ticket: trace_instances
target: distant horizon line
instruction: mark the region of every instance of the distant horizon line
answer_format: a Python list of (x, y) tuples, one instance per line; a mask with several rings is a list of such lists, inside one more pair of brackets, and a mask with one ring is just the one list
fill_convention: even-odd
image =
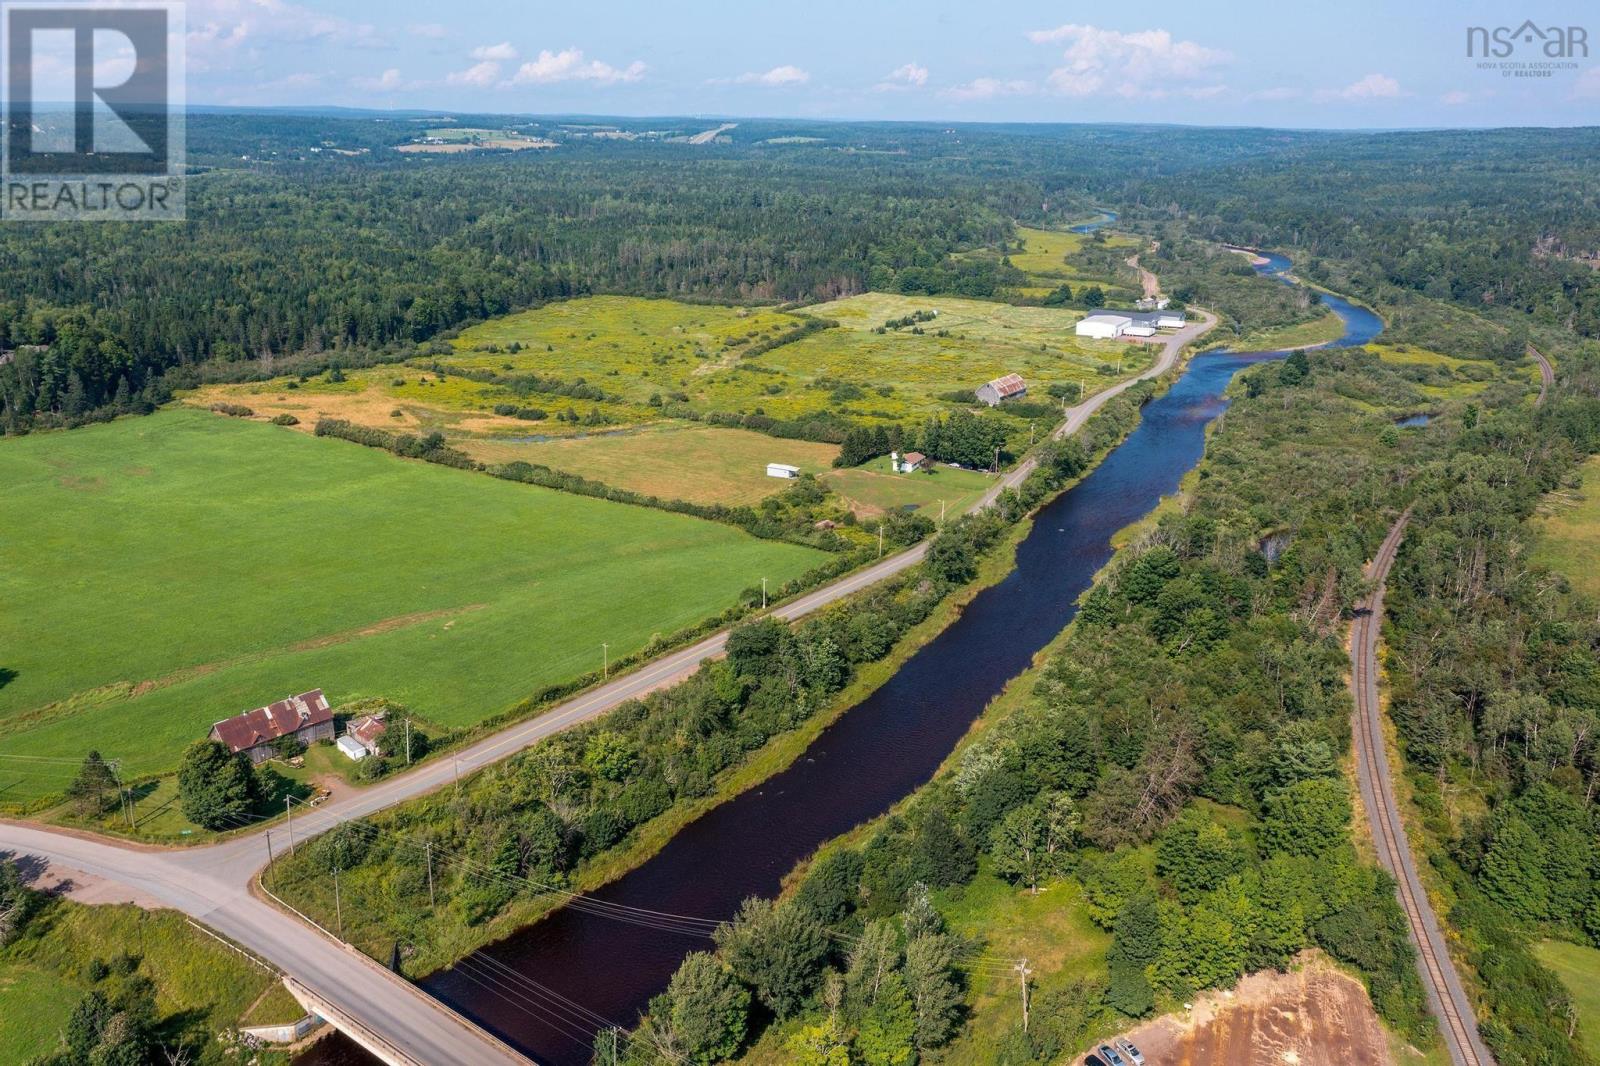
[(407, 107), (380, 107), (334, 104), (189, 104), (183, 109), (190, 113), (244, 114), (248, 113), (315, 114), (341, 113), (362, 117), (444, 118), (459, 115), (542, 120), (679, 121), (791, 123), (815, 125), (1059, 128), (1082, 127), (1191, 129), (1196, 130), (1262, 130), (1288, 132), (1333, 133), (1482, 132), (1524, 130), (1573, 130), (1600, 129), (1600, 122), (1561, 124), (1519, 124), (1380, 126), (1303, 126), (1256, 123), (1205, 123), (1141, 120), (1066, 121), (1056, 120), (905, 118), (898, 119), (768, 115), (704, 112), (633, 114), (612, 112), (481, 110), (471, 108)]

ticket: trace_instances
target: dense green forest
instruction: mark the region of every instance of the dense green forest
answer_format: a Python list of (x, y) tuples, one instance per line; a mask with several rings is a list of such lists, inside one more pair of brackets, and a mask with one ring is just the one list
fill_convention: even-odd
[[(1600, 279), (1573, 255), (1596, 250), (1594, 190), (1578, 160), (1595, 152), (1594, 131), (1350, 135), (1239, 130), (1167, 130), (1157, 139), (1134, 127), (1020, 127), (742, 123), (728, 145), (582, 140), (550, 122), (539, 133), (565, 139), (552, 152), (420, 158), (392, 150), (416, 131), (403, 117), (196, 114), (190, 121), (191, 157), (205, 164), (190, 182), (190, 221), (178, 226), (12, 227), (0, 236), (0, 348), (15, 351), (0, 369), (0, 425), (10, 431), (148, 409), (208, 364), (278, 366), (404, 358), (462, 323), (578, 293), (617, 292), (711, 299), (810, 301), (868, 289), (992, 296), (1010, 279), (1002, 260), (951, 253), (1002, 245), (1016, 220), (1052, 225), (1083, 217), (1090, 203), (1120, 204), (1126, 221), (1153, 232), (1303, 248), (1307, 276), (1376, 301), (1425, 296), (1492, 311), (1513, 308), (1588, 336), (1600, 333)], [(1226, 294), (1192, 285), (1196, 299)]]

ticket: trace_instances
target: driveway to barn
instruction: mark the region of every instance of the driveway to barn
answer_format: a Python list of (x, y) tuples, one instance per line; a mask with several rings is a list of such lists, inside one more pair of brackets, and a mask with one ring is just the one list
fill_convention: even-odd
[[(53, 865), (114, 883), (194, 917), (274, 964), (342, 1012), (422, 1062), (493, 1063), (522, 1060), (516, 1053), (424, 992), (291, 913), (256, 894), (255, 878), (269, 860), (269, 849), (286, 847), (292, 830), (287, 823), (241, 834), (214, 845), (175, 849), (136, 848), (26, 823), (0, 821), (0, 855), (39, 856)], [(358, 819), (453, 784), (459, 777), (492, 765), (540, 741), (686, 677), (723, 652), (728, 635), (725, 630), (558, 705), (537, 718), (513, 725), (472, 745), (315, 808), (293, 813), (292, 836), (300, 843), (343, 822)], [(1165, 338), (1161, 354), (1149, 369), (1071, 407), (1053, 439), (1062, 439), (1078, 431), (1097, 410), (1138, 382), (1157, 377), (1176, 366), (1184, 348), (1215, 326), (1215, 316), (1198, 310), (1199, 320)], [(923, 542), (770, 611), (784, 621), (803, 617), (919, 563), (928, 549)], [(1037, 466), (1036, 458), (1023, 461), (969, 508), (972, 512), (990, 506), (1004, 488), (1016, 488)]]

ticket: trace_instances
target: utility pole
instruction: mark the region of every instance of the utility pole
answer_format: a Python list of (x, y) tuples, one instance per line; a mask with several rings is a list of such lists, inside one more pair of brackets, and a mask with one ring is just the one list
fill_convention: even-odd
[(275, 883), (274, 868), (274, 859), (272, 846), (269, 829), (265, 833), (267, 848), (269, 855), (268, 873)]
[(618, 1059), (619, 1029), (615, 1026), (611, 1026), (611, 1066), (616, 1066)]
[(1029, 1023), (1029, 1000), (1028, 979), (1033, 972), (1028, 966), (1025, 957), (1014, 966), (1014, 970), (1019, 973), (1021, 984), (1024, 1031), (1027, 1032)]
[(763, 611), (767, 609), (767, 577), (762, 577), (762, 609)]
[(341, 941), (344, 939), (342, 925), (342, 904), (340, 892), (339, 874), (340, 872), (338, 865), (335, 865), (333, 873), (334, 875), (334, 880), (336, 903), (336, 916), (338, 936)]
[(941, 508), (939, 525), (941, 529), (945, 523), (946, 504), (946, 500), (940, 499)]
[(430, 897), (430, 908), (435, 907), (434, 880), (431, 858), (432, 844), (430, 840), (426, 845), (428, 881)]
[(291, 855), (295, 854), (295, 843), (292, 825), (292, 797), (285, 795), (286, 816), (288, 823), (288, 830), (291, 848)]
[(995, 446), (994, 459), (993, 472), (998, 472), (998, 465), (1000, 450), (1000, 446)]
[(405, 720), (406, 736), (405, 744), (406, 748), (406, 760), (408, 767), (411, 763), (412, 759), (411, 732), (411, 721), (409, 717)]
[(603, 655), (603, 680), (608, 679), (609, 669), (609, 648), (608, 643), (602, 643)]
[(883, 525), (880, 519), (880, 523), (878, 529), (878, 550), (877, 554), (879, 559), (881, 559), (883, 552), (883, 540), (884, 534)]

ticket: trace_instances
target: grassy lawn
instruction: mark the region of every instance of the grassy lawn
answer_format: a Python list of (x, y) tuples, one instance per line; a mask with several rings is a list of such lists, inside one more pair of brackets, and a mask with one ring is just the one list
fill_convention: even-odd
[[(640, 492), (701, 503), (753, 504), (785, 487), (788, 482), (765, 475), (768, 462), (792, 464), (811, 474), (828, 470), (839, 450), (836, 445), (775, 438), (747, 430), (709, 427), (680, 422), (663, 422), (637, 430), (544, 440), (500, 438), (467, 440), (460, 447), (481, 461), (500, 464), (520, 459)], [(530, 427), (529, 437), (538, 436), (542, 427)]]
[(26, 1063), (57, 1048), (59, 1033), (65, 1029), (69, 1014), (79, 995), (77, 987), (50, 972), (28, 964), (10, 962), (0, 958), (0, 1027), (0, 1060), (9, 1063)]
[[(1004, 959), (1027, 958), (1039, 977), (1036, 989), (1046, 989), (1078, 978), (1101, 975), (1110, 937), (1088, 918), (1082, 887), (1074, 880), (1066, 879), (1042, 886), (1036, 895), (1002, 881), (984, 868), (970, 885), (939, 895), (937, 902), (953, 932), (981, 939), (988, 957)], [(993, 1047), (1019, 1017), (1018, 989), (1014, 979), (977, 971), (971, 977), (971, 1022), (941, 1055), (941, 1063), (978, 1065), (993, 1062)]]
[[(1600, 575), (1593, 562), (1600, 555), (1600, 458), (1591, 458), (1581, 468), (1581, 485), (1576, 491), (1561, 489), (1546, 496), (1534, 521), (1538, 536), (1533, 556), (1534, 561), (1564, 574), (1576, 588), (1588, 594), (1600, 596)], [(1595, 1027), (1600, 1030), (1600, 1018)]]
[(108, 959), (124, 951), (139, 960), (138, 972), (155, 983), (157, 1007), (163, 1022), (212, 1034), (237, 1024), (249, 1012), (251, 1024), (275, 1024), (294, 1020), (305, 1014), (275, 977), (192, 925), (176, 911), (146, 911), (130, 905), (88, 906), (54, 899), (0, 955), (0, 1061), (19, 1064), (56, 1047), (58, 1035), (79, 997), (94, 985), (88, 972), (92, 959)]
[(1581, 1044), (1592, 1057), (1600, 1057), (1600, 950), (1558, 941), (1547, 940), (1534, 945), (1534, 952), (1539, 961), (1556, 973), (1571, 996), (1579, 1016)]
[[(127, 777), (170, 770), (183, 747), (219, 719), (295, 691), (322, 686), (336, 705), (361, 696), (386, 696), (440, 726), (468, 726), (547, 685), (597, 667), (603, 640), (615, 658), (724, 608), (764, 576), (780, 584), (825, 560), (820, 552), (751, 538), (724, 525), (540, 489), (394, 457), (373, 449), (195, 411), (171, 411), (66, 433), (33, 435), (1, 444), (0, 553), (0, 669), (0, 754), (78, 759), (90, 744), (122, 761)], [(24, 782), (50, 792), (49, 771), (6, 771)]]
[(830, 471), (823, 476), (829, 487), (848, 502), (858, 514), (871, 515), (898, 509), (926, 509), (936, 518), (943, 499), (947, 515), (956, 516), (992, 486), (993, 476), (979, 472), (936, 466), (911, 474), (896, 474), (891, 471), (887, 457), (873, 460), (857, 468)]
[(1239, 351), (1275, 351), (1317, 345), (1336, 340), (1344, 333), (1343, 321), (1331, 311), (1326, 311), (1322, 316), (1309, 322), (1268, 330), (1253, 332), (1229, 343), (1228, 348)]

